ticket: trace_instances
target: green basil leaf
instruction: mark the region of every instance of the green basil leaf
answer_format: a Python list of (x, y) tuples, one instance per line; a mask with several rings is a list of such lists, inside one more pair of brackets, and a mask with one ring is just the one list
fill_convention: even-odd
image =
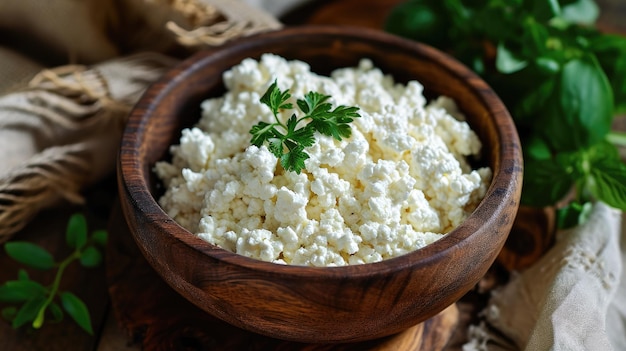
[(93, 246), (88, 246), (82, 253), (80, 257), (80, 261), (83, 266), (91, 268), (92, 267), (97, 267), (102, 261), (102, 254), (98, 249)]
[(87, 240), (87, 235), (88, 231), (86, 218), (81, 214), (74, 214), (69, 219), (66, 231), (66, 241), (68, 245), (72, 248), (80, 248), (84, 246)]
[(560, 16), (561, 12), (561, 8), (558, 0), (536, 0), (532, 1), (528, 1), (532, 6), (530, 10), (534, 18), (535, 18), (539, 21), (544, 22), (549, 20), (555, 17)]
[(551, 205), (562, 199), (568, 192), (572, 188), (573, 182), (570, 175), (559, 163), (555, 162), (551, 159), (541, 160), (527, 159), (525, 164), (524, 177), (521, 202), (526, 205), (540, 207)]
[(42, 296), (26, 301), (22, 306), (17, 312), (12, 322), (12, 328), (16, 329), (32, 321), (36, 318), (39, 311), (45, 304), (46, 298)]
[(434, 46), (438, 46), (447, 41), (447, 32), (449, 25), (447, 18), (443, 12), (440, 1), (405, 1), (393, 7), (386, 19), (384, 25), (384, 29), (389, 32), (394, 34), (414, 40), (424, 42)]
[(598, 18), (600, 11), (598, 5), (592, 0), (578, 0), (561, 7), (561, 17), (567, 21), (573, 23), (581, 24), (590, 25), (594, 24)]
[(552, 153), (547, 144), (544, 140), (536, 136), (532, 136), (525, 140), (523, 144), (523, 148), (525, 152), (527, 157), (537, 160), (550, 160), (552, 157)]
[(612, 158), (605, 158), (592, 161), (591, 167), (592, 183), (590, 187), (593, 194), (596, 198), (615, 208), (622, 210), (626, 210), (626, 165), (619, 160)]
[[(456, 30), (466, 35), (470, 33), (472, 29), (473, 25), (472, 17), (474, 12), (466, 6), (465, 1), (459, 0), (447, 0), (443, 2), (445, 6), (446, 11), (445, 15), (449, 20), (451, 26), (455, 27)], [(437, 2), (436, 0), (432, 2)]]
[(545, 57), (541, 56), (541, 57), (536, 58), (534, 62), (540, 72), (549, 75), (557, 74), (560, 70), (560, 63), (556, 60), (550, 57)]
[(45, 296), (47, 290), (38, 282), (27, 280), (17, 280), (15, 281), (7, 281), (4, 285), (0, 286), (0, 302), (22, 302), (40, 296)]
[(55, 264), (53, 256), (46, 250), (40, 246), (29, 242), (23, 242), (15, 241), (13, 242), (7, 242), (4, 247), (6, 252), (10, 257), (19, 262), (34, 268), (45, 270), (53, 268)]
[(60, 294), (62, 305), (64, 309), (80, 327), (91, 335), (93, 335), (93, 330), (92, 326), (89, 312), (84, 302), (74, 294), (70, 292), (64, 292)]
[(617, 113), (626, 112), (626, 37), (619, 35), (603, 34), (600, 34), (590, 39), (589, 47), (595, 54), (602, 68), (610, 79), (613, 90), (615, 102), (615, 108)]
[(510, 10), (513, 5), (493, 3), (487, 6), (484, 6), (474, 11), (472, 21), (474, 23), (480, 23), (480, 25), (474, 25), (473, 30), (479, 33), (479, 37), (489, 38), (491, 42), (496, 43), (505, 41), (511, 45), (515, 40), (511, 40), (517, 36), (520, 31), (520, 27), (518, 18), (514, 18), (517, 14)]
[(574, 227), (586, 222), (590, 214), (593, 207), (592, 202), (586, 202), (582, 205), (577, 202), (573, 202), (563, 207), (556, 210), (557, 228), (561, 229), (565, 229)]
[(553, 94), (556, 84), (555, 79), (548, 79), (539, 84), (538, 82), (534, 89), (530, 89), (526, 94), (522, 94), (517, 100), (512, 110), (515, 121), (520, 125), (527, 126), (531, 128), (534, 128), (536, 120), (542, 118), (545, 113), (545, 106)]
[(607, 160), (611, 161), (616, 160), (614, 161), (620, 162), (620, 156), (618, 148), (613, 144), (606, 140), (592, 146), (586, 152), (592, 164), (597, 160), (603, 162)]
[(547, 44), (550, 40), (550, 34), (547, 27), (545, 25), (534, 20), (529, 19), (523, 23), (523, 30), (521, 38), (522, 48), (524, 57), (540, 57), (552, 54), (547, 48)]
[(503, 43), (500, 43), (497, 48), (496, 61), (496, 66), (499, 72), (506, 74), (514, 73), (523, 69), (528, 65), (527, 61), (518, 57), (515, 53), (511, 52)]
[(564, 65), (561, 71), (560, 80), (556, 86), (552, 96), (545, 108), (545, 116), (538, 121), (537, 129), (544, 132), (545, 140), (549, 141), (553, 149), (557, 151), (573, 151), (587, 148), (605, 139), (607, 134), (610, 130), (613, 118), (613, 99), (612, 90), (607, 78), (600, 66), (592, 55), (586, 55), (578, 59), (574, 59)]

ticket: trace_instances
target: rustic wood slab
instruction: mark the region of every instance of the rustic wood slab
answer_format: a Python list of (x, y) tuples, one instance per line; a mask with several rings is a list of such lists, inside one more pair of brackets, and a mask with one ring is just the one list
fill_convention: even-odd
[(179, 295), (162, 280), (143, 257), (135, 244), (123, 218), (120, 208), (116, 206), (113, 211), (109, 227), (110, 239), (106, 254), (108, 258), (106, 268), (112, 309), (122, 329), (127, 333), (129, 341), (136, 344), (144, 350), (181, 350), (181, 349), (234, 351), (243, 349), (256, 350), (371, 351), (403, 350), (410, 351), (437, 351), (444, 350), (454, 331), (459, 319), (459, 311), (455, 304), (431, 319), (399, 334), (377, 340), (350, 344), (306, 344), (283, 341), (252, 333), (232, 326), (202, 311)]

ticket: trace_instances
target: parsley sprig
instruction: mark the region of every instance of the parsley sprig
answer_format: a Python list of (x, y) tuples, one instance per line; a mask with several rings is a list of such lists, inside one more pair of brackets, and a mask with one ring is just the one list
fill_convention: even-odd
[[(396, 6), (387, 19), (385, 27), (387, 31), (432, 45), (453, 55), (479, 74), (493, 87), (511, 112), (520, 133), (524, 153), (525, 167), (522, 201), (526, 205), (538, 207), (558, 205), (559, 228), (571, 227), (584, 222), (593, 202), (599, 200), (619, 209), (626, 210), (626, 165), (620, 158), (616, 146), (626, 144), (626, 135), (611, 130), (614, 115), (626, 112), (626, 36), (602, 33), (594, 25), (599, 13), (598, 7), (593, 0), (526, 0), (504, 1), (474, 0), (408, 0)], [(562, 201), (572, 198), (564, 206)]]
[[(289, 90), (281, 91), (275, 80), (260, 99), (261, 102), (269, 107), (274, 117), (274, 122), (270, 123), (262, 121), (255, 125), (249, 130), (252, 135), (251, 143), (258, 147), (267, 142), (269, 151), (279, 159), (283, 168), (289, 171), (293, 171), (299, 174), (305, 166), (304, 162), (310, 157), (304, 149), (315, 144), (315, 132), (332, 137), (340, 141), (351, 136), (351, 129), (349, 125), (354, 119), (360, 117), (358, 113), (359, 108), (341, 105), (332, 109), (332, 105), (328, 102), (330, 96), (311, 91), (304, 95), (304, 99), (298, 99), (296, 104), (304, 115), (298, 118), (295, 112), (284, 124), (281, 120), (280, 115), (283, 110), (290, 110), (294, 108), (293, 103), (287, 102), (291, 97)], [(303, 126), (299, 127), (300, 123), (307, 121)]]

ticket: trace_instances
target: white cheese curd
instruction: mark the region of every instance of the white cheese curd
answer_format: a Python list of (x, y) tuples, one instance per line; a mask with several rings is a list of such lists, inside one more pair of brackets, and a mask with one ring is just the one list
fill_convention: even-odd
[[(466, 157), (480, 154), (481, 143), (451, 98), (441, 97), (429, 103), (424, 98), (422, 85), (416, 80), (402, 86), (364, 58), (357, 67), (336, 69), (329, 77), (315, 74), (305, 62), (287, 60), (272, 54), (264, 54), (260, 60), (246, 59), (223, 75), (227, 92), (223, 96), (203, 101), (201, 120), (194, 127), (183, 130), (179, 145), (171, 146), (172, 162), (158, 162), (154, 170), (167, 188), (159, 204), (177, 222), (206, 241), (245, 256), (281, 264), (320, 266), (337, 266), (375, 262), (405, 254), (436, 241), (461, 223), (483, 198), (492, 176), (490, 168), (471, 169)], [(352, 136), (341, 141), (316, 133), (316, 143), (305, 150), (310, 156), (300, 174), (285, 171), (278, 160), (265, 146), (257, 147), (250, 144), (250, 128), (261, 120), (271, 122), (274, 118), (269, 108), (260, 102), (260, 98), (275, 79), (281, 90), (290, 89), (292, 104), (311, 90), (330, 96), (332, 105), (358, 106), (361, 117), (351, 122)], [(285, 119), (299, 111), (284, 111), (281, 117)]]

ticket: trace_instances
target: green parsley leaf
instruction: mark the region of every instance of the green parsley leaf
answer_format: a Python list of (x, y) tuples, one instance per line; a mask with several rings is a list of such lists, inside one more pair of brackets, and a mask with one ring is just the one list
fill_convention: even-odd
[(281, 156), (280, 160), (282, 165), (286, 170), (295, 172), (300, 175), (302, 168), (303, 170), (305, 166), (304, 161), (310, 157), (310, 156), (302, 150), (304, 149), (301, 145), (297, 145), (292, 149)]
[(277, 86), (276, 79), (270, 86), (266, 92), (261, 98), (260, 101), (269, 107), (270, 107), (274, 115), (277, 115), (280, 109), (289, 109), (293, 108), (291, 103), (285, 103), (291, 96), (288, 91), (281, 91)]
[(274, 125), (266, 122), (262, 121), (255, 125), (251, 128), (250, 132), (253, 136), (251, 142), (255, 146), (259, 147), (265, 143), (269, 139), (276, 136), (274, 135), (275, 130)]
[[(340, 140), (350, 137), (351, 131), (349, 124), (356, 118), (360, 117), (357, 107), (338, 106), (333, 110), (329, 102), (330, 96), (315, 92), (309, 92), (304, 95), (304, 99), (299, 99), (295, 102), (304, 115), (300, 118), (294, 113), (284, 124), (279, 117), (280, 110), (292, 109), (294, 105), (286, 101), (291, 97), (289, 90), (281, 91), (275, 80), (264, 94), (260, 101), (269, 107), (275, 119), (274, 124), (262, 121), (251, 127), (249, 133), (252, 134), (251, 144), (259, 147), (266, 143), (268, 144), (268, 150), (278, 158), (282, 167), (286, 170), (295, 172), (299, 174), (305, 166), (305, 162), (310, 156), (303, 150), (315, 144), (315, 132)], [(300, 122), (309, 121), (299, 128)]]

